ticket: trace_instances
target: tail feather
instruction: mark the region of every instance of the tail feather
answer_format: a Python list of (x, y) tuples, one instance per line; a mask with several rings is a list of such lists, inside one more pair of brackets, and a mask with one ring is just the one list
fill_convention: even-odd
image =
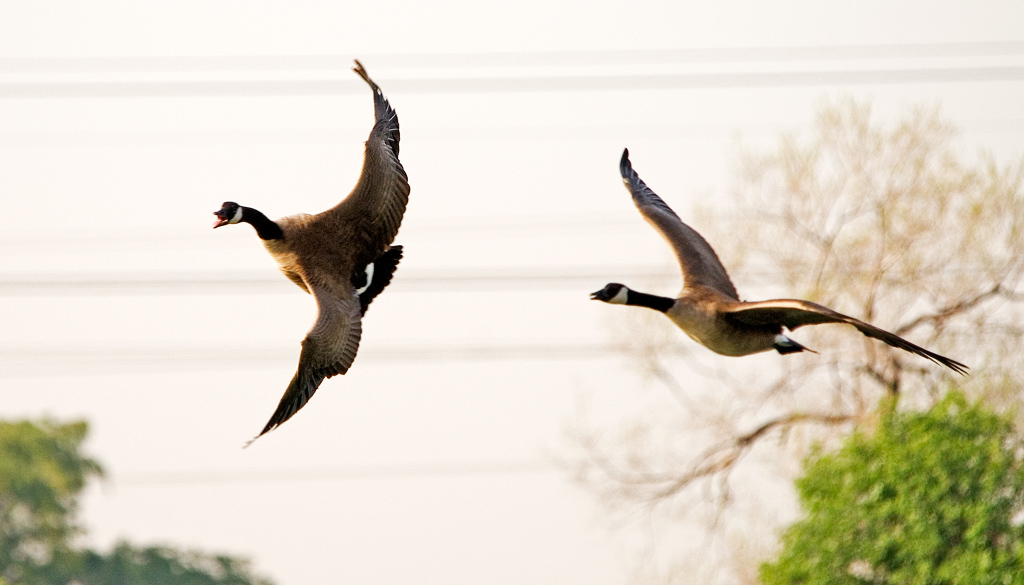
[(817, 354), (818, 352), (806, 347), (782, 334), (776, 336), (773, 346), (774, 348), (779, 354), (784, 355), (792, 353), (797, 353), (805, 351)]
[(362, 314), (365, 314), (371, 301), (386, 288), (390, 283), (399, 263), (403, 256), (403, 248), (400, 244), (391, 247), (373, 262), (374, 270), (368, 286), (359, 296)]

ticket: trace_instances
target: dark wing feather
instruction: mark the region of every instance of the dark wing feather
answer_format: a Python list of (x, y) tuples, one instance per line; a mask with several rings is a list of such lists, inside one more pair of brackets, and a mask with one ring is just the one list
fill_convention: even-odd
[[(403, 256), (403, 247), (395, 244), (373, 262), (374, 270), (368, 288), (358, 295), (361, 307), (361, 313), (365, 315), (369, 305), (375, 297), (383, 291), (390, 283), (399, 263)], [(364, 276), (362, 285), (366, 285)], [(358, 288), (362, 288), (361, 284)]]
[(702, 236), (683, 222), (673, 210), (641, 180), (632, 167), (628, 155), (628, 149), (625, 149), (620, 162), (620, 171), (625, 185), (632, 195), (635, 204), (644, 218), (666, 239), (674, 251), (682, 272), (685, 286), (702, 285), (713, 289), (732, 299), (739, 300), (737, 292), (724, 267), (711, 247)]
[(342, 220), (357, 226), (356, 232), (364, 241), (367, 257), (358, 259), (364, 265), (379, 256), (394, 239), (402, 222), (410, 191), (407, 175), (398, 157), (400, 137), (398, 117), (378, 86), (370, 78), (360, 63), (356, 61), (355, 71), (371, 86), (374, 98), (375, 123), (365, 144), (364, 162), (359, 180), (351, 193), (327, 214), (339, 214)]
[(748, 325), (780, 325), (792, 330), (802, 326), (827, 323), (844, 323), (854, 326), (863, 334), (945, 366), (963, 375), (968, 371), (968, 366), (918, 346), (895, 334), (810, 301), (791, 299), (780, 299), (757, 302), (737, 303), (719, 310), (729, 320)]
[(246, 445), (284, 423), (307, 403), (324, 379), (347, 372), (355, 358), (361, 337), (360, 302), (354, 290), (350, 286), (345, 293), (337, 294), (330, 292), (326, 286), (310, 286), (318, 305), (318, 318), (302, 342), (302, 347), (297, 370), (281, 399), (277, 408), (261, 432)]
[(359, 61), (355, 60), (356, 65), (353, 69), (372, 89), (374, 96), (374, 100), (375, 118), (377, 123), (386, 122), (386, 130), (385, 137), (396, 158), (399, 154), (400, 133), (397, 115), (384, 95), (380, 87), (369, 77), (368, 73)]

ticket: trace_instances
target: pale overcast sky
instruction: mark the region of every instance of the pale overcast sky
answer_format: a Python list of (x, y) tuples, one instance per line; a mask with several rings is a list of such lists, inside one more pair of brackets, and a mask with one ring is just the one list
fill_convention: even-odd
[[(988, 147), (1003, 161), (1024, 153), (1024, 5), (1017, 1), (989, 2), (387, 2), (0, 2), (0, 315), (0, 417), (86, 418), (92, 426), (87, 451), (106, 465), (108, 480), (89, 489), (82, 512), (93, 547), (124, 539), (245, 555), (279, 584), (613, 584), (627, 580), (643, 525), (612, 526), (595, 501), (554, 464), (583, 395), (607, 421), (651, 391), (613, 346), (608, 307), (586, 298), (609, 281), (665, 274), (663, 295), (678, 287), (668, 249), (638, 216), (618, 176), (617, 160), (626, 145), (641, 176), (684, 217), (698, 199), (728, 192), (736, 141), (767, 147), (782, 133), (809, 129), (822, 102), (842, 95), (871, 100), (879, 117), (892, 117), (916, 105), (939, 106), (962, 133), (965, 153)], [(301, 339), (314, 320), (315, 303), (280, 275), (248, 226), (212, 231), (212, 214), (225, 199), (258, 208), (272, 217), (327, 209), (348, 193), (358, 174), (373, 111), (370, 93), (349, 67), (358, 57), (397, 108), (402, 128), (401, 154), (413, 191), (398, 242), (407, 250), (393, 284), (366, 315), (361, 351), (349, 375), (328, 380), (300, 414), (244, 451), (239, 447), (265, 424), (293, 372)], [(748, 358), (771, 368), (777, 355)]]

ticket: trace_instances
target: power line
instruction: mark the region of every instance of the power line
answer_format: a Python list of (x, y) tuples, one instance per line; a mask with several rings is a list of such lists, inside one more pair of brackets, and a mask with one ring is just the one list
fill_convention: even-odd
[[(962, 66), (945, 68), (927, 67), (896, 69), (876, 69), (725, 73), (705, 73), (642, 75), (549, 76), (511, 76), (417, 79), (390, 79), (381, 81), (392, 94), (526, 93), (533, 92), (626, 91), (791, 87), (808, 86), (999, 82), (1024, 80), (1024, 66)], [(308, 79), (300, 80), (177, 81), (97, 82), (0, 82), (0, 98), (112, 98), (296, 96), (365, 94), (365, 84), (356, 80)]]
[[(557, 51), (417, 53), (372, 54), (359, 56), (363, 62), (374, 67), (423, 68), (592, 66), (787, 61), (948, 58), (1011, 56), (1024, 54), (1024, 42), (985, 42), (855, 45), (719, 47), (651, 50), (579, 50)], [(222, 71), (262, 71), (347, 70), (352, 66), (352, 56), (333, 54), (306, 55), (247, 55), (80, 57), (48, 58), (0, 58), (0, 73), (38, 73), (42, 72), (91, 73)]]
[[(149, 273), (18, 274), (0, 275), (0, 296), (38, 296), (172, 295), (249, 294), (295, 293), (298, 289), (274, 270), (261, 272), (224, 274), (220, 273), (159, 272)], [(525, 290), (575, 288), (579, 286), (601, 284), (610, 277), (640, 280), (679, 277), (666, 268), (625, 266), (600, 266), (587, 268), (569, 267), (446, 270), (399, 273), (389, 288), (393, 290)]]
[[(147, 347), (132, 346), (112, 347), (14, 347), (0, 348), (0, 378), (29, 378), (53, 376), (135, 372), (194, 371), (272, 368), (294, 365), (298, 352), (297, 343), (293, 346), (268, 347), (240, 346), (193, 346)], [(413, 363), (519, 361), (559, 361), (594, 359), (621, 353), (621, 346), (605, 343), (537, 343), (447, 346), (436, 344), (361, 350), (357, 358), (358, 363), (408, 364)]]
[(547, 461), (531, 459), (489, 460), (385, 464), (290, 469), (182, 470), (155, 472), (139, 472), (112, 477), (113, 484), (120, 486), (209, 485), (267, 483), (301, 483), (317, 481), (333, 481), (433, 479), (549, 474), (563, 472), (557, 465)]
[[(292, 294), (299, 292), (297, 287), (274, 270), (229, 273), (156, 271), (149, 272), (21, 273), (0, 274), (0, 297), (64, 296), (69, 297), (102, 296)], [(646, 282), (681, 281), (678, 270), (672, 262), (659, 266), (612, 265), (604, 266), (588, 266), (515, 267), (504, 269), (478, 269), (400, 270), (388, 289), (389, 293), (429, 291), (459, 292), (480, 290), (509, 292), (539, 290), (573, 290), (601, 285), (611, 279)], [(736, 274), (746, 280), (774, 280), (781, 276), (779, 271), (752, 265)], [(986, 274), (987, 269), (951, 266), (942, 271), (949, 274)], [(847, 274), (866, 275), (870, 270), (846, 270)]]
[[(482, 214), (478, 215), (406, 219), (399, 238), (404, 238), (405, 230), (414, 229), (418, 235), (450, 241), (454, 234), (458, 233), (467, 238), (484, 235), (505, 234), (521, 237), (523, 231), (562, 233), (584, 229), (595, 230), (644, 231), (636, 228), (645, 224), (637, 221), (638, 216), (609, 211), (575, 211), (571, 212)], [(115, 233), (107, 231), (63, 230), (46, 232), (11, 229), (0, 235), (0, 248), (7, 252), (13, 249), (23, 248), (35, 252), (43, 248), (58, 249), (64, 252), (71, 248), (77, 250), (84, 246), (130, 247), (137, 250), (140, 246), (152, 249), (163, 247), (176, 250), (186, 245), (205, 249), (213, 240), (197, 236), (196, 227), (194, 223), (173, 226), (153, 227), (142, 232), (119, 230)], [(248, 241), (234, 240), (233, 245), (248, 247)], [(8, 137), (9, 133), (0, 132), (0, 141)], [(204, 223), (202, 232), (209, 235), (208, 225)]]
[[(254, 144), (342, 144), (348, 141), (337, 128), (273, 129), (122, 130), (110, 127), (87, 130), (42, 130), (0, 131), (0, 142), (5, 147), (54, 147), (111, 145), (121, 147), (140, 145)], [(420, 143), (470, 141), (477, 143), (520, 141), (582, 141), (619, 139), (623, 136), (647, 140), (678, 141), (682, 135), (694, 140), (694, 134), (722, 134), (741, 127), (745, 136), (782, 132), (793, 128), (793, 123), (771, 122), (666, 123), (623, 126), (610, 123), (585, 123), (568, 126), (543, 125), (539, 126), (435, 127), (418, 129)], [(957, 123), (961, 129), (969, 128), (972, 132), (996, 134), (1019, 134), (1024, 131), (1024, 120), (1009, 114), (1002, 117), (959, 119)], [(484, 230), (484, 226), (475, 226), (476, 230)]]

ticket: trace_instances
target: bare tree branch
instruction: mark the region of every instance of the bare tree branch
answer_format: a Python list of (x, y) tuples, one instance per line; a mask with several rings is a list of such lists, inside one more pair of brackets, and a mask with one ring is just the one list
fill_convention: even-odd
[[(856, 416), (845, 414), (813, 413), (787, 413), (768, 420), (748, 432), (737, 435), (706, 450), (696, 458), (681, 472), (677, 470), (667, 470), (658, 472), (624, 469), (596, 450), (589, 451), (588, 457), (591, 463), (602, 471), (604, 475), (624, 488), (642, 496), (643, 500), (651, 504), (656, 504), (683, 490), (698, 480), (717, 477), (728, 473), (757, 442), (770, 432), (777, 430), (783, 432), (787, 429), (799, 424), (840, 425), (854, 421)], [(727, 488), (727, 484), (719, 484), (719, 488)]]
[(1018, 301), (1024, 299), (1024, 294), (1018, 293), (1005, 289), (1002, 282), (997, 282), (990, 288), (970, 297), (962, 299), (943, 307), (932, 313), (920, 316), (906, 324), (899, 327), (893, 332), (903, 337), (921, 325), (936, 326), (952, 317), (966, 312), (994, 297), (1003, 297), (1007, 299)]

